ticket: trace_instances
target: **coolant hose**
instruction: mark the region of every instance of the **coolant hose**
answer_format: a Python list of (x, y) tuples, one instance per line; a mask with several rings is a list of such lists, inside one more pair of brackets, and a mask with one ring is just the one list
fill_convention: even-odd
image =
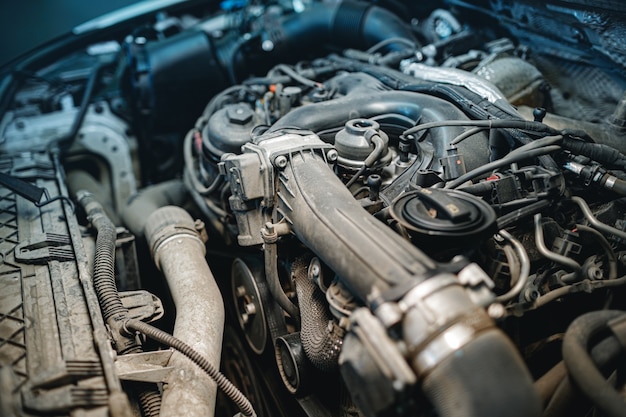
[[(604, 377), (593, 360), (589, 352), (590, 344), (593, 340), (604, 333), (608, 333), (615, 328), (610, 325), (617, 320), (626, 321), (626, 311), (604, 310), (585, 314), (574, 320), (567, 330), (563, 342), (563, 358), (570, 375), (585, 396), (605, 415), (611, 417), (626, 417), (626, 401)], [(626, 334), (616, 334), (620, 340), (626, 339)], [(626, 333), (622, 324), (619, 333)]]
[(125, 331), (133, 330), (137, 331), (165, 345), (173, 348), (188, 358), (205, 372), (209, 376), (215, 381), (218, 386), (240, 409), (245, 416), (250, 417), (255, 417), (256, 414), (249, 400), (222, 374), (204, 357), (190, 346), (182, 341), (155, 327), (135, 319), (129, 319), (124, 324)]
[[(544, 409), (544, 417), (558, 417), (566, 415), (573, 415), (583, 407), (589, 408), (588, 401), (586, 398), (580, 396), (580, 392), (573, 384), (571, 378), (567, 376), (567, 369), (564, 362), (560, 361), (553, 369), (536, 381), (535, 386), (540, 393), (544, 402), (547, 403)], [(622, 349), (620, 342), (614, 337), (608, 337), (598, 343), (589, 350), (594, 362), (602, 372), (608, 371), (607, 367), (615, 364), (615, 360), (620, 356)]]
[(324, 295), (313, 281), (308, 278), (307, 265), (303, 260), (297, 260), (293, 267), (297, 297), (300, 306), (301, 322), (300, 336), (305, 354), (314, 366), (324, 371), (330, 372), (337, 368), (338, 360), (342, 345), (344, 332), (335, 322), (333, 317), (328, 308), (328, 304)]
[(123, 210), (121, 214), (122, 220), (126, 227), (136, 236), (143, 236), (144, 229), (148, 216), (161, 207), (168, 205), (183, 205), (188, 195), (187, 189), (181, 180), (172, 180), (150, 186), (141, 190), (130, 198)]
[(500, 331), (490, 330), (481, 334), (468, 344), (459, 349), (436, 367), (424, 378), (422, 387), (425, 394), (434, 406), (440, 416), (451, 417), (489, 417), (514, 416), (525, 417), (541, 415), (540, 405), (530, 376), (511, 342)]
[[(219, 289), (206, 261), (204, 243), (200, 238), (194, 222), (190, 215), (180, 207), (172, 206), (165, 206), (153, 212), (146, 220), (144, 233), (156, 264), (164, 274), (176, 308), (176, 317), (173, 336), (189, 345), (203, 357), (215, 368), (219, 368), (225, 315), (223, 303)], [(180, 353), (174, 353), (167, 364), (175, 369), (164, 388), (161, 415), (163, 417), (180, 415), (180, 405), (185, 403), (185, 415), (192, 417), (209, 416), (214, 415), (217, 392), (216, 382), (191, 363)]]

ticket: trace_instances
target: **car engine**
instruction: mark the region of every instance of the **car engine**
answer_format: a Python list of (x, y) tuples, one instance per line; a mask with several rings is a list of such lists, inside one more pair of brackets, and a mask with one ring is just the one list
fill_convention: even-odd
[(610, 0), (446, 0), (429, 2), (304, 0), (176, 1), (145, 2), (89, 22), (3, 67), (0, 77), (0, 416), (284, 416), (335, 417), (440, 416), (625, 416), (626, 259), (626, 4)]

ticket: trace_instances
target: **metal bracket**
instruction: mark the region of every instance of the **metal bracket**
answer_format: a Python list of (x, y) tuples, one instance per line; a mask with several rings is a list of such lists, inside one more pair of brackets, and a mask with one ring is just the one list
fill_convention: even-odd
[(51, 261), (71, 261), (75, 259), (69, 236), (53, 233), (43, 233), (38, 235), (19, 244), (15, 248), (15, 260), (28, 264), (45, 264)]
[(174, 350), (168, 350), (121, 355), (117, 357), (115, 364), (116, 373), (120, 380), (156, 383), (166, 382), (171, 372), (175, 368), (166, 366), (171, 358)]

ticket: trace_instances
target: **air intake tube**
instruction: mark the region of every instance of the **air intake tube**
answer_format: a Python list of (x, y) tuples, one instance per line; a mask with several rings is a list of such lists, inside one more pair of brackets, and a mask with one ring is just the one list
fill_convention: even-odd
[(400, 37), (410, 40), (414, 38), (409, 27), (397, 16), (385, 9), (363, 2), (348, 0), (332, 5), (316, 3), (302, 13), (295, 14), (285, 19), (282, 23), (283, 38), (287, 49), (296, 50), (305, 46), (316, 46), (322, 43), (331, 43), (346, 47), (366, 47), (389, 38)]
[[(367, 369), (371, 363), (385, 362), (388, 369), (394, 369), (408, 381), (421, 381), (421, 388), (441, 416), (535, 416), (540, 414), (539, 400), (533, 388), (532, 380), (511, 343), (494, 325), (483, 310), (475, 306), (455, 275), (439, 272), (435, 263), (422, 252), (366, 212), (329, 168), (324, 159), (315, 152), (289, 152), (289, 161), (281, 173), (277, 194), (279, 198), (278, 208), (284, 215), (298, 238), (315, 252), (341, 278), (343, 283), (374, 312), (358, 314), (366, 324), (355, 323), (343, 349), (340, 364), (344, 378), (351, 378), (349, 385), (353, 399), (369, 417), (384, 414), (393, 404), (381, 402), (379, 409), (368, 408), (383, 391), (378, 377), (375, 391), (371, 391)], [(399, 328), (408, 353), (403, 354), (389, 335), (389, 326)], [(351, 346), (357, 346), (374, 359), (363, 363), (361, 357), (350, 356)], [(375, 326), (368, 325), (367, 313), (379, 325), (378, 336), (372, 337)], [(396, 308), (401, 298), (403, 308)]]
[[(186, 211), (176, 206), (165, 206), (153, 212), (148, 218), (145, 225), (145, 236), (148, 242), (155, 262), (165, 276), (176, 307), (176, 320), (173, 334), (207, 359), (214, 368), (219, 369), (225, 313), (220, 291), (205, 259), (205, 246), (198, 234), (194, 221)], [(185, 405), (185, 415), (195, 417), (214, 415), (217, 392), (217, 385), (207, 374), (180, 353), (174, 352), (167, 364), (175, 369), (164, 388), (161, 412), (162, 417), (181, 415), (181, 404)]]
[[(387, 10), (367, 3), (348, 0), (331, 5), (315, 3), (300, 13), (291, 14), (269, 24), (259, 21), (258, 24), (268, 26), (261, 29), (262, 37), (272, 45), (272, 50), (246, 54), (240, 52), (245, 41), (241, 35), (247, 28), (224, 28), (225, 35), (218, 39), (212, 37), (212, 33), (202, 32), (202, 25), (198, 25), (197, 30), (188, 30), (163, 40), (126, 45), (133, 103), (139, 112), (150, 117), (147, 121), (155, 124), (156, 128), (175, 131), (191, 125), (205, 104), (206, 97), (218, 92), (249, 74), (250, 69), (259, 72), (269, 68), (276, 62), (293, 62), (314, 50), (319, 50), (327, 44), (337, 47), (365, 48), (385, 39), (394, 38), (414, 39), (410, 27), (397, 16)], [(392, 44), (387, 47), (392, 50), (398, 48), (398, 44)]]

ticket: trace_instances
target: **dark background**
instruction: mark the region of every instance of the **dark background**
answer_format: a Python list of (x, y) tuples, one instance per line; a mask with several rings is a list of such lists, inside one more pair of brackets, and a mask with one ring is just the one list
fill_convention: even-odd
[(47, 41), (71, 31), (73, 27), (86, 21), (129, 4), (136, 3), (138, 0), (100, 0), (96, 1), (82, 0), (0, 0), (0, 66), (23, 53)]

